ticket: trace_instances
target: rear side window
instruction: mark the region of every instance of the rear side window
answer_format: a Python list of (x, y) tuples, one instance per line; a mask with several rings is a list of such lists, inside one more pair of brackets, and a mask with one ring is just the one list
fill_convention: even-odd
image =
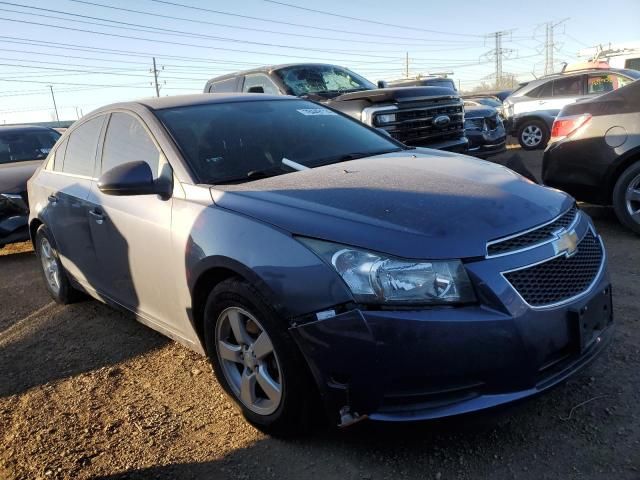
[(92, 177), (94, 172), (96, 151), (100, 135), (104, 120), (104, 116), (100, 116), (84, 123), (73, 131), (70, 135), (67, 146), (62, 167), (63, 172), (71, 174)]
[(565, 78), (557, 79), (553, 81), (553, 97), (566, 96), (576, 96), (582, 94), (582, 76), (576, 76), (574, 77), (569, 77)]
[(237, 77), (232, 78), (216, 82), (209, 85), (209, 93), (224, 93), (233, 92), (237, 91), (236, 88), (238, 81)]
[(278, 95), (279, 92), (275, 85), (266, 75), (260, 74), (246, 76), (242, 92), (249, 92), (250, 90), (254, 93), (262, 93), (274, 95)]
[(144, 161), (148, 163), (154, 176), (157, 176), (160, 154), (155, 144), (140, 121), (131, 115), (124, 113), (112, 113), (108, 126), (102, 156), (102, 173), (122, 164), (137, 161)]
[(68, 143), (68, 136), (56, 149), (54, 153), (55, 154), (54, 158), (53, 169), (55, 171), (62, 171), (63, 164), (66, 150)]

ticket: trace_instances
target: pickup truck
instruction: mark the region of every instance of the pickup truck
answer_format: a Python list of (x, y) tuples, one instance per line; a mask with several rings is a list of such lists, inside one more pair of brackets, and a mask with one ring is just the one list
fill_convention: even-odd
[(413, 87), (379, 88), (361, 76), (345, 68), (333, 65), (304, 63), (268, 66), (209, 79), (204, 89), (205, 93), (233, 92), (264, 93), (274, 95), (291, 95), (315, 101), (355, 118), (370, 126), (385, 131), (393, 138), (407, 145), (432, 148), (464, 153), (469, 148), (464, 129), (464, 104), (458, 94), (449, 88), (429, 86)]

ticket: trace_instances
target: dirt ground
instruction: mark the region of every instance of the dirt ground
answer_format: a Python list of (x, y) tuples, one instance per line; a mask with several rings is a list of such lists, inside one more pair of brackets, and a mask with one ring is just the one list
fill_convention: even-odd
[[(617, 328), (612, 346), (587, 369), (549, 393), (502, 410), (451, 420), (398, 426), (366, 423), (345, 431), (322, 432), (312, 437), (289, 442), (269, 438), (246, 424), (218, 386), (205, 359), (134, 321), (131, 317), (92, 300), (64, 307), (51, 303), (39, 274), (37, 260), (26, 243), (0, 250), (0, 479), (150, 479), (235, 479), (290, 478), (327, 479), (470, 479), (483, 478), (560, 479), (583, 478), (640, 480), (640, 238), (622, 229), (609, 209), (588, 208), (606, 241), (613, 280)], [(535, 174), (539, 172), (540, 152), (520, 157)], [(516, 149), (498, 159), (504, 164)]]

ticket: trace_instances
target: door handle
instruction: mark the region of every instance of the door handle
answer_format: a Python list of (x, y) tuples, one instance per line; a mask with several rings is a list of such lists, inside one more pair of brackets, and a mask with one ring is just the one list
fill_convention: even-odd
[(58, 201), (57, 197), (53, 196), (55, 195), (51, 195), (49, 196), (48, 197), (48, 202), (52, 204), (56, 204)]
[(103, 224), (105, 217), (101, 211), (95, 210), (90, 210), (89, 213), (99, 225)]

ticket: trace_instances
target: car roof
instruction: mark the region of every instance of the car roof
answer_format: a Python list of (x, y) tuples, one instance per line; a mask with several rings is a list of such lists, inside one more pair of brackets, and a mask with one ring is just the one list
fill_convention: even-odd
[(0, 133), (17, 133), (33, 131), (56, 131), (52, 128), (43, 126), (35, 125), (13, 125), (11, 126), (0, 126)]
[(150, 110), (160, 110), (170, 108), (221, 103), (274, 100), (278, 101), (295, 99), (300, 100), (296, 97), (279, 95), (269, 95), (261, 93), (203, 93), (162, 97), (152, 97), (133, 101), (116, 103), (104, 106), (92, 113), (96, 113), (116, 109), (135, 109), (140, 106), (145, 107)]
[(290, 63), (284, 64), (268, 65), (231, 73), (216, 77), (210, 79), (207, 83), (218, 82), (244, 75), (255, 73), (270, 73), (277, 70), (292, 67), (304, 67), (321, 66), (347, 68), (337, 65), (325, 63), (309, 62), (307, 63)]

